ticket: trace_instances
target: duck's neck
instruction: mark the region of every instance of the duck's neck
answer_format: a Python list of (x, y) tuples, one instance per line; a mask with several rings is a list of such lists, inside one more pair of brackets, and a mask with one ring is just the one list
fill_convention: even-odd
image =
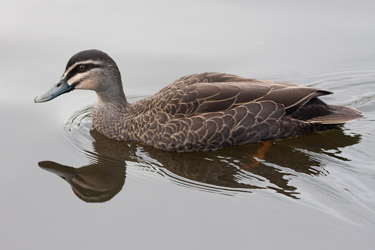
[(98, 102), (95, 106), (92, 114), (94, 127), (101, 133), (110, 138), (120, 140), (120, 132), (116, 130), (121, 126), (130, 104), (127, 101), (124, 93), (121, 88), (117, 90), (113, 89), (101, 92), (97, 91)]
[(98, 99), (98, 104), (101, 105), (114, 105), (118, 107), (125, 107), (129, 104), (128, 103), (122, 88), (120, 87), (115, 88), (113, 87), (114, 88), (110, 88), (100, 91), (96, 91), (96, 92)]

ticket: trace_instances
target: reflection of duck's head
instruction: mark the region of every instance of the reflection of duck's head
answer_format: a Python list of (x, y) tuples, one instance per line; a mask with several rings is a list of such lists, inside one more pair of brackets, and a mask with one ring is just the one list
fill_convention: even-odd
[(81, 199), (87, 202), (102, 202), (110, 200), (113, 197), (122, 189), (125, 181), (125, 163), (123, 162), (111, 160), (103, 161), (79, 168), (75, 168), (63, 165), (50, 161), (45, 161), (39, 162), (39, 166), (43, 169), (56, 174), (68, 182), (71, 186), (75, 194)]

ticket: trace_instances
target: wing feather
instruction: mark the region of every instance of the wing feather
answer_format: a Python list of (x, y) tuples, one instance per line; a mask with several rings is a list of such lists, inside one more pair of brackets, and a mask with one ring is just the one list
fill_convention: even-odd
[[(263, 81), (239, 77), (234, 75), (218, 73), (201, 73), (180, 78), (168, 86), (152, 97), (152, 104), (162, 110), (172, 115), (181, 114), (192, 116), (210, 112), (215, 112), (228, 110), (243, 104), (260, 101), (271, 101), (283, 105), (286, 109), (286, 113), (289, 114), (298, 110), (312, 99), (322, 95), (332, 94), (330, 92), (314, 88), (285, 83), (280, 83), (272, 81)], [(164, 101), (154, 101), (159, 98)], [(148, 102), (146, 97), (145, 102)]]

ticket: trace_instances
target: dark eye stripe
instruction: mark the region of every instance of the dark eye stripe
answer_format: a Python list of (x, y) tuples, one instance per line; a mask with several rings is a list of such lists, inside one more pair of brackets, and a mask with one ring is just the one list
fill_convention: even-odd
[[(69, 72), (67, 75), (66, 79), (69, 79), (73, 77), (77, 74), (87, 72), (91, 70), (92, 69), (96, 68), (100, 68), (102, 66), (100, 65), (91, 63), (87, 63), (85, 64), (79, 64), (70, 71)], [(83, 72), (79, 72), (78, 69), (79, 65), (83, 65), (85, 66), (85, 70)]]

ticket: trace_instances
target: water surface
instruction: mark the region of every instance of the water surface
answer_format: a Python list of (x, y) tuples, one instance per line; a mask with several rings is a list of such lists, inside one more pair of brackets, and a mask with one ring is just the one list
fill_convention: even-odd
[[(104, 3), (97, 1), (56, 1), (10, 1), (0, 8), (0, 110), (2, 137), (0, 145), (2, 159), (0, 249), (251, 249), (372, 249), (375, 242), (375, 158), (373, 149), (375, 144), (375, 28), (374, 3), (370, 1), (349, 2), (343, 1), (191, 1), (182, 3), (173, 1), (112, 1)], [(95, 94), (85, 91), (75, 91), (44, 104), (33, 104), (33, 98), (58, 80), (70, 56), (80, 50), (91, 48), (103, 49), (115, 59), (123, 75), (124, 87), (129, 101), (134, 102), (152, 94), (170, 82), (184, 75), (206, 71), (220, 71), (248, 77), (296, 83), (332, 91), (334, 95), (322, 97), (326, 102), (355, 108), (363, 112), (364, 118), (346, 124), (338, 129), (291, 138), (232, 147), (211, 152), (183, 153), (166, 152), (138, 143), (112, 141), (98, 133), (92, 126), (91, 109), (96, 100)]]

